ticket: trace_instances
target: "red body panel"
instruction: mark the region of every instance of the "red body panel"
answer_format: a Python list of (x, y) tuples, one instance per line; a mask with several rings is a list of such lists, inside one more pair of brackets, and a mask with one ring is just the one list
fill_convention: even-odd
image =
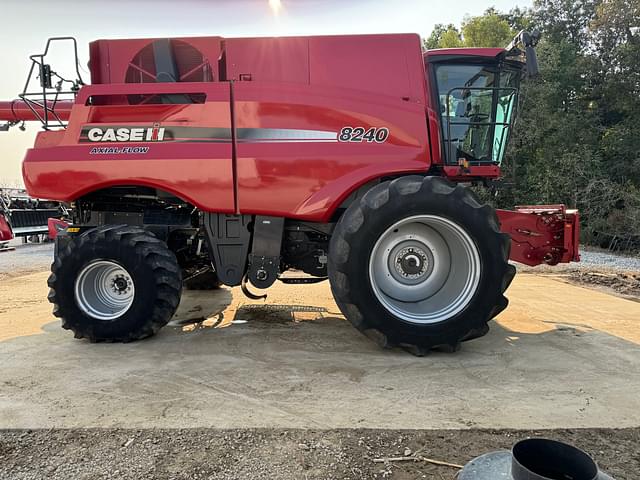
[[(128, 142), (126, 147), (148, 147), (148, 153), (131, 155), (119, 153), (91, 154), (93, 148), (120, 148), (121, 144), (105, 143), (79, 143), (82, 129), (86, 127), (99, 127), (104, 124), (121, 126), (159, 123), (167, 127), (187, 124), (198, 127), (231, 128), (229, 83), (146, 84), (125, 85), (121, 84), (87, 86), (83, 88), (74, 105), (68, 128), (62, 132), (40, 132), (37, 143), (48, 146), (28, 150), (23, 165), (23, 173), (26, 189), (32, 197), (71, 201), (89, 192), (116, 185), (139, 185), (159, 188), (187, 200), (202, 209), (230, 213), (235, 211), (233, 184), (232, 143), (193, 143), (171, 142), (144, 143)], [(86, 105), (89, 96), (133, 94), (138, 92), (157, 93), (192, 92), (205, 93), (207, 97), (205, 104), (183, 105), (104, 105), (96, 106)], [(48, 145), (48, 137), (59, 143), (55, 146)]]
[(61, 231), (65, 230), (70, 225), (66, 221), (55, 218), (49, 218), (47, 223), (48, 229), (48, 236), (50, 240), (55, 240), (55, 239)]
[(452, 56), (483, 57), (496, 57), (505, 53), (505, 49), (501, 48), (444, 48), (440, 49), (436, 49), (425, 51), (425, 57)]
[[(326, 221), (344, 198), (367, 181), (391, 174), (427, 171), (430, 164), (425, 117), (426, 90), (424, 70), (419, 37), (415, 35), (369, 35), (348, 37), (307, 37), (264, 39), (231, 39), (227, 41), (226, 52), (229, 78), (233, 80), (251, 79), (233, 83), (235, 125), (237, 129), (269, 129), (302, 130), (297, 138), (289, 137), (276, 142), (260, 137), (245, 142), (240, 138), (236, 147), (236, 165), (238, 181), (238, 202), (240, 212), (292, 217), (309, 220)], [(389, 129), (390, 135), (385, 143), (342, 143), (337, 141), (338, 132), (345, 126)]]
[(13, 233), (11, 227), (8, 222), (4, 215), (5, 214), (0, 213), (0, 241), (4, 242), (14, 239)]
[[(361, 185), (375, 178), (399, 173), (426, 172), (429, 167), (428, 145), (424, 123), (424, 106), (389, 96), (377, 96), (373, 103), (371, 94), (360, 92), (346, 92), (340, 89), (309, 86), (291, 86), (283, 92), (278, 84), (254, 84), (250, 82), (242, 82), (234, 85), (236, 128), (273, 128), (298, 129), (309, 132), (325, 132), (334, 136), (323, 141), (306, 141), (304, 137), (287, 142), (238, 142), (237, 149), (238, 198), (241, 212), (300, 218), (309, 220), (326, 221), (344, 198)], [(390, 136), (384, 144), (370, 143), (342, 143), (337, 141), (337, 133), (345, 125), (390, 128)]]
[[(150, 45), (155, 39), (123, 39), (119, 40), (98, 40), (90, 43), (90, 67), (92, 84), (112, 84), (125, 83), (128, 70), (137, 68), (142, 82), (152, 82), (156, 81), (150, 76), (155, 72), (150, 72), (145, 62), (138, 62), (137, 54), (144, 48)], [(221, 43), (223, 39), (219, 37), (188, 37), (186, 38), (175, 38), (171, 40), (179, 42), (181, 47), (190, 46), (202, 53), (205, 61), (211, 70), (212, 78), (215, 81), (219, 80), (218, 62), (222, 47)], [(189, 78), (184, 78), (180, 81), (193, 81)], [(151, 74), (147, 75), (145, 71)]]

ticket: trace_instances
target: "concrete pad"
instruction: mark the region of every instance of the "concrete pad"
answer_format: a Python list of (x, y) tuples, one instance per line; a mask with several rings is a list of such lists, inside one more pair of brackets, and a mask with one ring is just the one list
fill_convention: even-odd
[[(518, 275), (508, 293), (512, 303), (484, 338), (467, 343), (455, 354), (435, 353), (422, 359), (398, 350), (383, 351), (353, 329), (337, 311), (327, 284), (291, 286), (279, 284), (269, 291), (268, 303), (248, 300), (236, 289), (186, 295), (176, 318), (155, 338), (131, 344), (93, 344), (73, 339), (52, 316), (46, 298), (46, 274), (40, 273), (0, 281), (0, 428), (99, 427), (270, 427), (435, 429), (456, 428), (519, 428), (640, 427), (640, 304), (542, 276)], [(190, 324), (192, 318), (207, 318), (203, 323)]]

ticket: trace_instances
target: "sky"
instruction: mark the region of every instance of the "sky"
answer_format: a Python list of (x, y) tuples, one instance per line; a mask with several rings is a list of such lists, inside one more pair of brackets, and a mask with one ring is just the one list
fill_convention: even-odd
[[(47, 38), (55, 36), (75, 36), (79, 43), (80, 65), (86, 65), (88, 58), (88, 42), (100, 38), (131, 38), (214, 35), (219, 36), (269, 36), (412, 32), (427, 37), (437, 23), (460, 23), (466, 15), (474, 16), (493, 6), (505, 12), (515, 7), (530, 7), (533, 0), (495, 0), (491, 1), (471, 0), (108, 0), (0, 0), (0, 16), (3, 20), (0, 32), (0, 100), (12, 100), (22, 91), (30, 63), (27, 56), (42, 52)], [(21, 184), (20, 165), (26, 149), (31, 147), (40, 124), (30, 123), (25, 133), (15, 128), (7, 132), (0, 132), (0, 186)], [(68, 55), (56, 52), (56, 58), (68, 59)], [(66, 65), (54, 66), (54, 70), (63, 71)], [(82, 71), (86, 82), (89, 74)]]

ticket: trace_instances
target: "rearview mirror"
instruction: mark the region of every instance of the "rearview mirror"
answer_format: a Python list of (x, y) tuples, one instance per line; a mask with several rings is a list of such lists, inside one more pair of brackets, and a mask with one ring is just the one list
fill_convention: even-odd
[(525, 47), (526, 65), (527, 75), (530, 77), (534, 77), (539, 74), (539, 70), (535, 48), (532, 46)]

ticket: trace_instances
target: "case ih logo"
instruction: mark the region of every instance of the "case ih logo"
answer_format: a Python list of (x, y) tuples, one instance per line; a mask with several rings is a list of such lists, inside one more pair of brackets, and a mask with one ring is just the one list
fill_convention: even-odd
[(165, 135), (165, 129), (157, 124), (150, 128), (140, 127), (110, 127), (106, 128), (96, 127), (87, 127), (82, 130), (80, 142), (90, 142), (94, 143), (99, 142), (160, 142), (164, 141)]

